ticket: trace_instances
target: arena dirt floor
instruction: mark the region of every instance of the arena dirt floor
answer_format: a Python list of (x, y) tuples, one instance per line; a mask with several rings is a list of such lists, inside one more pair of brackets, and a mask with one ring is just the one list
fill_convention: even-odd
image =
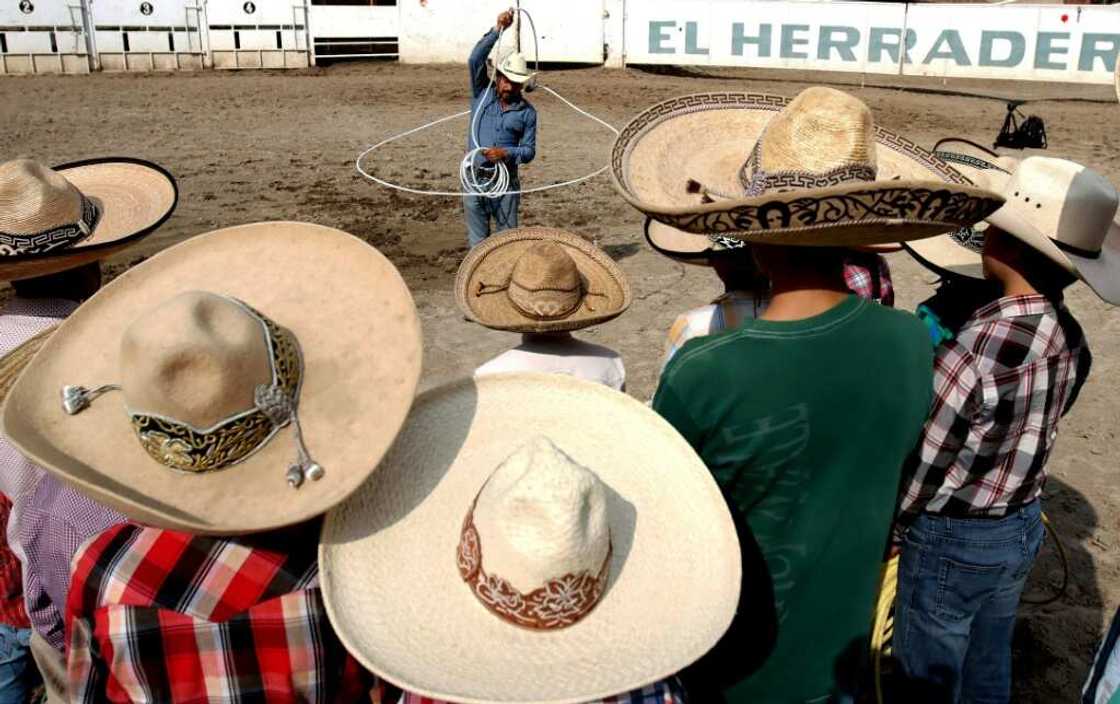
[[(425, 332), (424, 388), (468, 374), (476, 365), (516, 342), (515, 337), (463, 322), (450, 289), (466, 244), (459, 201), (403, 195), (380, 188), (355, 173), (354, 158), (361, 149), (386, 137), (466, 107), (466, 70), (460, 66), (415, 66), (375, 63), (338, 65), (306, 71), (4, 78), (0, 85), (0, 159), (30, 156), (51, 164), (100, 155), (132, 155), (164, 163), (180, 181), (180, 208), (156, 236), (109, 265), (110, 275), (167, 246), (209, 229), (262, 220), (307, 220), (344, 229), (377, 246), (395, 262), (413, 290)], [(1082, 322), (1096, 356), (1091, 377), (1076, 408), (1065, 421), (1051, 465), (1045, 505), (1069, 553), (1072, 573), (1067, 592), (1048, 606), (1024, 606), (1016, 638), (1016, 702), (1076, 702), (1105, 620), (1120, 602), (1119, 394), (1120, 316), (1079, 285), (1068, 296), (1071, 307)], [(614, 71), (595, 68), (550, 71), (543, 80), (573, 101), (618, 126), (654, 101), (686, 93), (732, 90), (792, 95), (812, 83), (835, 83), (857, 94), (872, 107), (880, 123), (930, 147), (940, 137), (955, 135), (990, 144), (1003, 120), (1005, 98), (1032, 98), (1025, 111), (1045, 118), (1051, 153), (1092, 165), (1120, 184), (1120, 137), (1113, 128), (1120, 113), (1111, 87), (1081, 87), (999, 82), (908, 80), (853, 75), (671, 69)], [(620, 349), (629, 372), (628, 392), (645, 401), (653, 392), (666, 330), (677, 312), (709, 300), (718, 290), (716, 278), (705, 269), (680, 266), (648, 250), (640, 234), (640, 217), (616, 195), (607, 177), (525, 198), (521, 223), (562, 226), (594, 239), (619, 261), (633, 283), (634, 303), (627, 315), (581, 336)], [(532, 97), (540, 112), (539, 157), (522, 172), (526, 187), (575, 178), (605, 164), (613, 136), (541, 91)], [(418, 187), (455, 190), (467, 130), (465, 117), (395, 144), (368, 162), (376, 174)], [(910, 308), (931, 293), (934, 278), (902, 253), (890, 256), (901, 307)], [(1040, 598), (1053, 591), (1062, 573), (1051, 543), (1031, 576), (1030, 594)]]

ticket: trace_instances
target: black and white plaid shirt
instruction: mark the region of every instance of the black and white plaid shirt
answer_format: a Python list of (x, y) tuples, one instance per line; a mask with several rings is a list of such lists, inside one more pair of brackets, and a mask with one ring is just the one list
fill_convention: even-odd
[(1045, 464), (1055, 441), (1059, 419), (1071, 408), (1089, 371), (1091, 357), (1081, 328), (1063, 304), (1056, 305), (1040, 295), (1003, 297), (977, 310), (955, 338), (938, 347), (934, 363), (934, 400), (921, 440), (904, 468), (899, 521), (900, 531), (920, 512), (959, 516), (999, 516), (1038, 497), (1046, 480)]

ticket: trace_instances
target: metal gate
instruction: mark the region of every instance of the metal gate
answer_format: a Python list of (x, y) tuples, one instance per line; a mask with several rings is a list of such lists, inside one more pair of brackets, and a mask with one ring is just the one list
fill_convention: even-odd
[(364, 5), (355, 0), (311, 0), (310, 15), (310, 25), (316, 64), (324, 60), (366, 58), (394, 58), (398, 57), (399, 9), (395, 0), (364, 0)]
[(85, 9), (78, 0), (0, 0), (0, 74), (69, 73), (88, 73), (90, 69), (90, 52), (85, 27)]
[(205, 12), (199, 0), (88, 0), (94, 25), (93, 42), (99, 68), (110, 71), (200, 70), (209, 64), (204, 34)]
[(213, 67), (225, 69), (298, 68), (307, 67), (311, 61), (308, 34), (308, 10), (305, 0), (210, 0), (206, 9), (208, 41)]

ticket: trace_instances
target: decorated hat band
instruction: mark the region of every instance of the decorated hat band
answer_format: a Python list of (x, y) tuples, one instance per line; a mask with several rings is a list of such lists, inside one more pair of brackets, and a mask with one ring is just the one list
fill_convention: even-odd
[(781, 193), (793, 190), (826, 188), (861, 182), (875, 182), (877, 175), (877, 168), (873, 163), (863, 162), (855, 162), (846, 164), (821, 172), (794, 169), (774, 171), (767, 171), (761, 167), (761, 150), (766, 134), (765, 128), (740, 171), (739, 177), (746, 196), (759, 196), (771, 193)]
[[(966, 166), (981, 171), (996, 171), (1006, 175), (1011, 173), (1001, 166), (976, 156), (950, 151), (934, 151), (934, 155), (951, 164)], [(957, 244), (975, 253), (982, 253), (984, 248), (986, 223), (982, 227), (972, 226), (959, 228), (949, 233), (949, 237)]]
[[(287, 469), (286, 482), (297, 490), (307, 478), (316, 481), (325, 475), (323, 467), (312, 460), (306, 448), (299, 423), (297, 410), (303, 370), (303, 360), (298, 340), (291, 331), (277, 324), (237, 298), (221, 296), (241, 308), (259, 323), (267, 346), (272, 382), (260, 385), (254, 389), (254, 406), (224, 419), (207, 428), (198, 428), (188, 423), (163, 415), (128, 409), (131, 424), (144, 450), (156, 461), (165, 467), (187, 473), (200, 474), (222, 470), (243, 461), (265, 446), (277, 432), (290, 423), (294, 428), (298, 459)], [(72, 384), (62, 388), (62, 407), (69, 416), (79, 414), (103, 393), (122, 389), (117, 383), (90, 389)]]
[(82, 194), (80, 216), (76, 222), (63, 224), (34, 234), (23, 234), (0, 232), (0, 256), (9, 256), (35, 254), (41, 254), (73, 246), (89, 237), (93, 232), (101, 217), (101, 211), (91, 199)]
[(477, 494), (464, 520), (457, 552), (457, 562), (460, 575), (480, 603), (490, 612), (509, 623), (533, 630), (557, 630), (573, 625), (592, 611), (605, 591), (614, 544), (609, 537), (606, 554), (597, 572), (568, 573), (550, 580), (527, 593), (521, 592), (500, 575), (486, 572), (483, 565), (483, 550), (478, 531), (474, 523), (474, 514), (478, 499)]

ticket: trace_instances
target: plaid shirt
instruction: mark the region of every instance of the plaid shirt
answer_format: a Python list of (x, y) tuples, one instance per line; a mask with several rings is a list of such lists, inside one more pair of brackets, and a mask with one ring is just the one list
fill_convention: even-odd
[(1055, 305), (1040, 295), (1004, 297), (977, 310), (954, 339), (938, 347), (934, 363), (934, 399), (921, 441), (906, 464), (897, 535), (921, 511), (956, 516), (1000, 516), (1037, 498), (1046, 479), (1045, 464), (1056, 438), (1059, 418), (1071, 408), (1089, 371), (1091, 357), (1080, 327), (1062, 304)]
[(873, 301), (889, 307), (894, 306), (894, 291), (889, 267), (885, 258), (878, 254), (867, 252), (851, 251), (846, 258), (844, 270), (845, 282), (850, 291), (861, 298)]
[[(23, 598), (21, 566), (16, 555), (8, 546), (6, 537), (0, 535), (0, 624), (25, 629), (30, 627)], [(12, 504), (5, 496), (0, 495), (0, 530), (6, 530)]]
[(115, 526), (92, 539), (75, 559), (66, 615), (70, 701), (75, 702), (156, 702), (175, 704), (214, 702), (368, 702), (372, 678), (349, 656), (331, 629), (318, 587), (317, 526), (308, 524), (294, 529), (245, 538), (221, 539), (130, 525)]
[[(27, 614), (32, 628), (61, 654), (64, 647), (63, 612), (69, 581), (70, 563), (79, 546), (90, 537), (124, 520), (123, 516), (89, 499), (50, 476), (40, 467), (26, 458), (4, 438), (0, 438), (0, 491), (12, 501), (12, 507), (6, 530), (7, 544), (22, 566), (23, 595)], [(7, 354), (30, 338), (58, 324), (79, 306), (76, 302), (60, 299), (29, 299), (17, 297), (11, 299), (0, 317), (0, 354)]]
[[(641, 689), (603, 699), (593, 704), (685, 704), (687, 698), (679, 681), (674, 677), (648, 686)], [(400, 696), (389, 688), (382, 695), (381, 699), (377, 700), (377, 704), (450, 704), (447, 702), (428, 698), (407, 692)]]

